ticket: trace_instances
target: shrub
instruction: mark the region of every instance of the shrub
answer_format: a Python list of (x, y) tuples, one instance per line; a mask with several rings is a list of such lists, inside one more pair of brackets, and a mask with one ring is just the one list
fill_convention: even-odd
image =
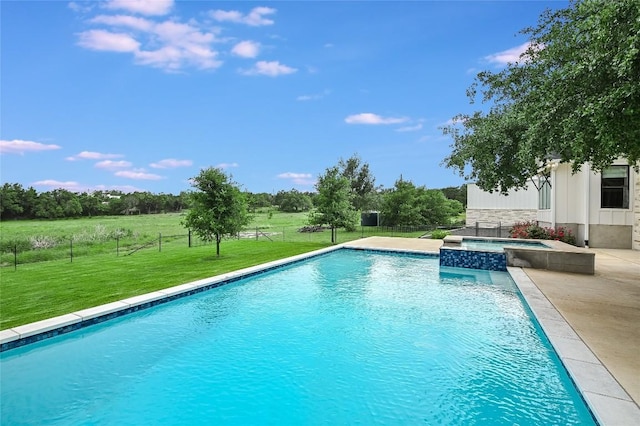
[(571, 230), (563, 227), (551, 228), (544, 228), (540, 226), (535, 222), (530, 221), (528, 222), (517, 222), (510, 230), (510, 236), (513, 238), (536, 239), (551, 240), (561, 241), (568, 244), (576, 245), (576, 238), (571, 234)]
[(16, 238), (14, 239), (9, 239), (5, 240), (5, 239), (0, 240), (0, 253), (13, 253), (15, 249), (19, 252), (23, 252), (32, 249), (32, 244), (30, 240), (25, 238)]
[(431, 238), (434, 239), (442, 239), (446, 237), (448, 235), (451, 233), (445, 230), (435, 229), (437, 230), (432, 231), (431, 234)]
[(576, 245), (576, 241), (575, 236), (572, 235), (570, 230), (566, 228), (562, 227), (558, 227), (557, 229), (549, 228), (545, 228), (549, 236), (548, 240), (549, 239), (561, 241), (568, 244)]
[(35, 250), (42, 249), (47, 249), (52, 248), (57, 246), (58, 244), (57, 240), (54, 237), (43, 235), (41, 236), (33, 236), (29, 238), (31, 244), (31, 248)]

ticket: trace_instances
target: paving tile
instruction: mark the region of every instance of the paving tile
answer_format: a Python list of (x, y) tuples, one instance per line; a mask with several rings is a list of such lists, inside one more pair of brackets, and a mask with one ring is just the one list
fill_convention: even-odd
[(565, 337), (556, 337), (550, 340), (559, 356), (563, 360), (567, 358), (580, 361), (594, 363), (600, 363), (600, 362), (586, 345), (580, 340), (564, 338)]
[(600, 426), (636, 426), (640, 425), (640, 408), (633, 402), (601, 395), (601, 394), (589, 392), (584, 392), (583, 395), (588, 403), (592, 408)]
[(78, 311), (74, 313), (82, 318), (82, 320), (86, 320), (94, 318), (116, 312), (129, 307), (129, 304), (118, 301)]
[(632, 401), (630, 397), (602, 364), (598, 363), (597, 364), (570, 359), (565, 359), (564, 364), (571, 374), (575, 381), (579, 383), (580, 390), (584, 392), (590, 392), (614, 398)]
[(135, 306), (140, 305), (147, 303), (156, 301), (161, 299), (166, 298), (166, 294), (159, 291), (155, 291), (157, 292), (153, 292), (125, 299), (120, 301), (131, 306)]
[(0, 344), (2, 344), (10, 342), (16, 340), (20, 337), (19, 333), (11, 329), (0, 330)]
[(24, 338), (56, 329), (77, 323), (81, 321), (81, 317), (74, 314), (67, 314), (60, 316), (36, 322), (20, 326), (13, 328), (14, 331), (20, 333), (20, 338)]

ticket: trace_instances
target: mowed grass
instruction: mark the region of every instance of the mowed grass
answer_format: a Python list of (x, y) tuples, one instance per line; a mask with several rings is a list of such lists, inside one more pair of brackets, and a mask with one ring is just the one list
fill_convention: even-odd
[(219, 258), (215, 256), (215, 245), (163, 251), (151, 250), (139, 252), (132, 256), (115, 257), (104, 255), (84, 257), (71, 263), (67, 261), (54, 261), (20, 265), (18, 269), (2, 268), (0, 284), (0, 330), (60, 315), (212, 276), (319, 249), (330, 244), (315, 243), (228, 240), (221, 243), (221, 254)]

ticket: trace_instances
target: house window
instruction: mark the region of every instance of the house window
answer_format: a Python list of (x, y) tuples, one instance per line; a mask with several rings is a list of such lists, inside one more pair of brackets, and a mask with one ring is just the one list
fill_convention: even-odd
[(546, 210), (551, 208), (551, 185), (549, 180), (546, 178), (540, 182), (540, 186), (538, 192), (538, 209), (542, 210)]
[(601, 208), (616, 208), (629, 209), (629, 166), (623, 165), (621, 166), (612, 166), (603, 170), (601, 182)]

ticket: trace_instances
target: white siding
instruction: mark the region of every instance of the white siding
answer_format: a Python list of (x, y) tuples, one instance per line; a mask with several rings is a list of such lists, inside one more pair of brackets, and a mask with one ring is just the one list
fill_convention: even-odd
[(555, 223), (584, 223), (585, 217), (584, 210), (585, 206), (586, 178), (586, 171), (583, 169), (575, 174), (572, 174), (571, 165), (567, 164), (560, 164), (555, 171), (555, 180), (552, 184), (552, 196), (555, 196)]
[(532, 183), (527, 188), (517, 191), (512, 191), (507, 195), (503, 195), (497, 192), (491, 193), (483, 191), (474, 184), (467, 184), (467, 206), (469, 209), (480, 210), (492, 209), (497, 210), (524, 210), (537, 209), (537, 199), (538, 195), (537, 190)]
[[(601, 174), (591, 174), (590, 181), (590, 208), (589, 223), (595, 225), (623, 225), (632, 226), (634, 222), (634, 199), (636, 180), (636, 174), (633, 167), (630, 167), (629, 185), (630, 197), (629, 209), (607, 209), (601, 208)], [(628, 164), (623, 159), (614, 163), (623, 165)]]
[(636, 173), (635, 185), (634, 194), (634, 213), (633, 236), (633, 240), (632, 245), (634, 250), (640, 250), (640, 173)]

